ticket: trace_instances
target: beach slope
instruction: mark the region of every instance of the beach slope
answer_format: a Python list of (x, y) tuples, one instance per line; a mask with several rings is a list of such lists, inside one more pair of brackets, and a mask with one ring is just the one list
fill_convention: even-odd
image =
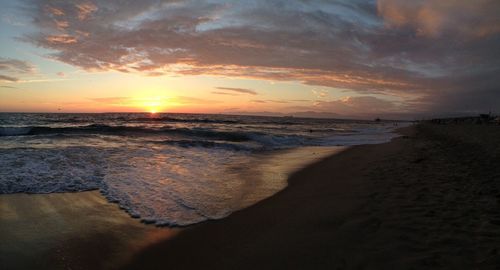
[(421, 124), (401, 130), (403, 136), (385, 144), (356, 146), (312, 165), (292, 175), (287, 188), (274, 196), (221, 220), (212, 221), (188, 228), (172, 239), (152, 245), (137, 256), (126, 269), (357, 269), (495, 269), (500, 263), (500, 168), (500, 130), (499, 126), (473, 125), (441, 125)]
[(133, 219), (115, 204), (110, 203), (97, 191), (89, 191), (74, 193), (32, 194), (5, 194), (0, 196), (0, 269), (4, 270), (25, 269), (110, 269), (119, 267), (130, 259), (134, 253), (155, 242), (167, 239), (175, 235), (179, 229), (159, 228), (141, 223), (137, 219)]

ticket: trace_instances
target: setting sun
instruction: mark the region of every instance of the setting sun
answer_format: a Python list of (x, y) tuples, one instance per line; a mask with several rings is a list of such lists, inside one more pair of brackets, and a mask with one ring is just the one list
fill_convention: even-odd
[(152, 114), (154, 114), (165, 109), (166, 105), (166, 98), (158, 97), (146, 97), (148, 98), (143, 98), (138, 100), (137, 105), (139, 107), (144, 108), (144, 111), (148, 111)]

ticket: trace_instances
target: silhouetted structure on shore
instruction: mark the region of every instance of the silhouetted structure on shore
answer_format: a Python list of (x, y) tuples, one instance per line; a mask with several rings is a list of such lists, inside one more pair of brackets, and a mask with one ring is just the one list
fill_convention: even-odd
[(457, 124), (461, 123), (480, 124), (493, 124), (500, 125), (500, 116), (495, 116), (490, 113), (488, 114), (481, 114), (478, 116), (457, 117), (451, 118), (438, 118), (429, 120), (428, 122), (435, 124)]

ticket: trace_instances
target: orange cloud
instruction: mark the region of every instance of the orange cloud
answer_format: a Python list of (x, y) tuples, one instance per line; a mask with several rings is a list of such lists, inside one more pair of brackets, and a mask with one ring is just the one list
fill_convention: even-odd
[(63, 34), (65, 35), (52, 35), (47, 37), (46, 40), (51, 43), (68, 44), (72, 44), (77, 42), (77, 41), (76, 37), (69, 35)]
[(47, 12), (48, 12), (53, 15), (56, 16), (64, 16), (65, 14), (61, 9), (48, 6), (46, 8)]
[(64, 21), (54, 20), (55, 23), (57, 28), (61, 30), (65, 29), (65, 28), (69, 27), (69, 23), (68, 21)]
[(245, 94), (256, 95), (258, 94), (255, 90), (243, 88), (224, 87), (223, 87), (215, 87), (220, 90), (225, 91), (240, 93)]
[(324, 90), (313, 90), (315, 89), (311, 90), (314, 95), (318, 98), (324, 98), (328, 96), (328, 91)]
[(97, 6), (90, 2), (86, 2), (84, 3), (78, 4), (74, 7), (76, 7), (78, 12), (77, 16), (80, 21), (87, 19), (90, 14), (98, 10)]

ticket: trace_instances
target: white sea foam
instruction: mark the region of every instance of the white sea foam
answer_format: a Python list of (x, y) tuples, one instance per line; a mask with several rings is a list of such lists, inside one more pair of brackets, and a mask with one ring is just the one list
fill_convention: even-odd
[(102, 153), (92, 148), (82, 147), (78, 148), (54, 149), (40, 149), (26, 148), (0, 149), (1, 156), (0, 163), (0, 193), (17, 193), (21, 192), (32, 193), (45, 193), (69, 191), (81, 191), (99, 188), (101, 183), (102, 176), (104, 175), (103, 168), (101, 167)]

